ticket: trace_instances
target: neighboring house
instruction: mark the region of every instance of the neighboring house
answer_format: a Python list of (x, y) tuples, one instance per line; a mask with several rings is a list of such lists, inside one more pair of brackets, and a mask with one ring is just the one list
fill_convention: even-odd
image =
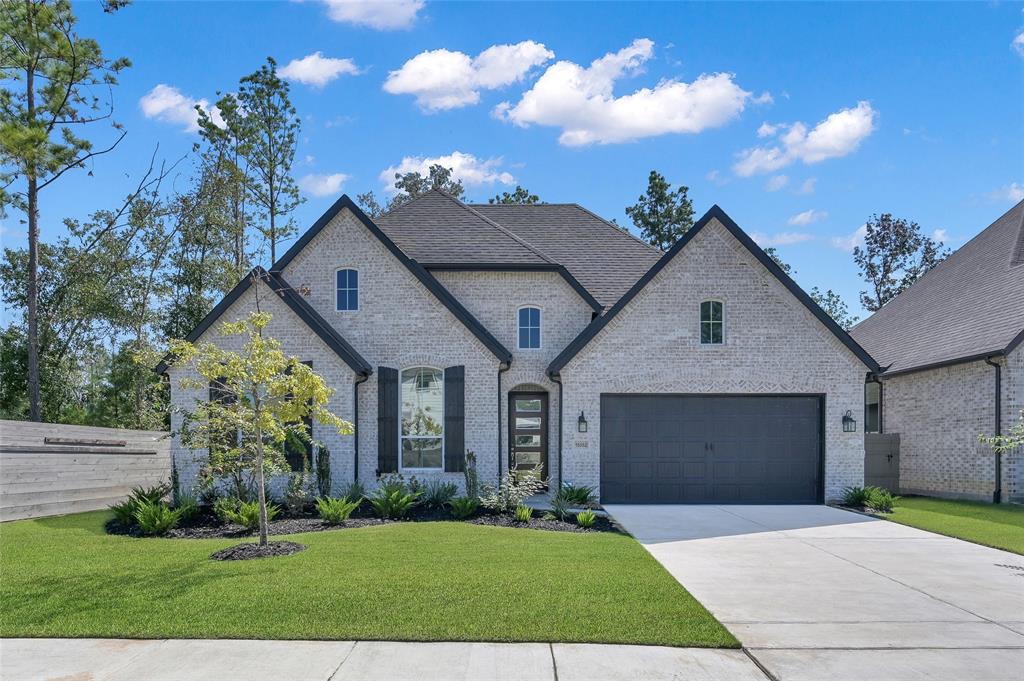
[(977, 437), (1007, 430), (1016, 422), (1024, 405), (1024, 254), (1024, 202), (1019, 203), (906, 290), (852, 330), (851, 335), (882, 365), (881, 384), (868, 384), (867, 430), (900, 434), (900, 489), (905, 493), (993, 500), (1024, 500), (1024, 464), (1021, 451), (999, 457)]
[[(314, 436), (328, 447), (335, 491), (357, 479), (372, 488), (378, 475), (393, 472), (462, 483), (466, 451), (475, 452), (480, 481), (494, 483), (510, 468), (541, 465), (554, 486), (564, 482), (595, 486), (604, 502), (816, 502), (837, 497), (844, 486), (863, 483), (863, 433), (843, 431), (843, 414), (861, 412), (866, 377), (879, 368), (869, 355), (807, 297), (724, 212), (715, 206), (665, 254), (575, 204), (468, 205), (435, 190), (374, 221), (343, 195), (266, 273), (257, 269), (261, 309), (274, 313), (269, 329), (288, 353), (308, 362), (336, 391), (327, 407), (357, 425), (355, 436), (343, 436), (314, 423)], [(219, 304), (188, 339), (218, 342), (214, 323), (244, 317), (254, 306), (255, 288), (247, 277)], [(185, 450), (176, 439), (173, 452), (182, 483), (190, 486), (207, 452)], [(188, 408), (204, 394), (179, 388), (180, 368), (169, 369), (175, 408)], [(172, 414), (172, 428), (180, 427), (180, 413)]]

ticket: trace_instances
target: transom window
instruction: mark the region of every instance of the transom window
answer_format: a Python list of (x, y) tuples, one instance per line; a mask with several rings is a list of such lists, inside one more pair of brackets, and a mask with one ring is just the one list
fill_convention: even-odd
[(524, 307), (519, 309), (518, 314), (518, 323), (519, 343), (518, 347), (521, 349), (537, 349), (541, 347), (541, 309), (534, 307)]
[(724, 304), (720, 301), (711, 300), (700, 303), (700, 344), (724, 344)]
[(425, 367), (416, 367), (402, 370), (400, 381), (401, 416), (400, 429), (401, 451), (401, 467), (408, 469), (441, 469), (443, 464), (444, 408), (444, 375), (442, 370)]
[(336, 274), (336, 309), (339, 311), (354, 311), (358, 310), (358, 271), (354, 269), (339, 269)]

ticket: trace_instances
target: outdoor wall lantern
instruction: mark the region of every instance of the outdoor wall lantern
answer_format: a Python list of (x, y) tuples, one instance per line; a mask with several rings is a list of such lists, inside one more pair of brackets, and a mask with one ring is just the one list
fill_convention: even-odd
[(857, 432), (857, 423), (850, 410), (847, 410), (842, 419), (843, 432)]
[(582, 410), (578, 419), (578, 432), (582, 433), (586, 433), (588, 430), (588, 424), (583, 412)]

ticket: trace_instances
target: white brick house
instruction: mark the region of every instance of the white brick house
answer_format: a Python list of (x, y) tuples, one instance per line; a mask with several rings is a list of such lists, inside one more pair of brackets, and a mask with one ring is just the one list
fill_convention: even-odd
[[(242, 281), (190, 336), (190, 340), (220, 342), (214, 323), (241, 318), (251, 309), (258, 289), (262, 307), (275, 315), (269, 332), (283, 343), (285, 351), (312, 365), (336, 391), (328, 408), (356, 425), (355, 436), (342, 436), (314, 423), (314, 435), (330, 452), (335, 491), (358, 479), (371, 488), (380, 474), (390, 472), (462, 483), (465, 451), (475, 452), (480, 480), (494, 483), (508, 468), (541, 465), (554, 486), (564, 481), (594, 486), (605, 502), (815, 503), (837, 497), (844, 486), (863, 483), (863, 432), (844, 432), (844, 414), (860, 415), (866, 377), (879, 369), (872, 358), (806, 296), (723, 211), (714, 206), (668, 253), (661, 253), (579, 206), (565, 203), (522, 206), (466, 205), (436, 190), (374, 221), (343, 196), (267, 271)], [(182, 485), (192, 484), (207, 452), (184, 450), (176, 439), (172, 448)], [(180, 368), (169, 368), (173, 405), (181, 410), (205, 395), (180, 388)], [(180, 414), (173, 414), (172, 429), (180, 427)]]
[(1024, 408), (1024, 274), (1024, 202), (1020, 202), (879, 311), (852, 329), (851, 334), (882, 366), (881, 387), (871, 401), (880, 405), (879, 417), (868, 420), (868, 429), (900, 435), (900, 489), (905, 493), (983, 500), (1024, 501), (1024, 452), (1018, 451), (999, 456), (977, 436), (1009, 431)]

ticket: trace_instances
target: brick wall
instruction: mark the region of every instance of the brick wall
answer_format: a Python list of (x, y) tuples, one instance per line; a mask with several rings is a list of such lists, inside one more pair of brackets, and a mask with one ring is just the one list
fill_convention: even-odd
[[(842, 433), (841, 416), (848, 409), (861, 418), (866, 367), (762, 266), (717, 220), (707, 225), (589, 345), (562, 370), (566, 415), (585, 411), (590, 427), (586, 435), (577, 434), (574, 420), (563, 424), (565, 479), (581, 484), (598, 486), (600, 459), (600, 394), (613, 392), (738, 393), (825, 393), (825, 499), (837, 498), (844, 486), (863, 483), (864, 432)], [(699, 345), (699, 303), (711, 298), (725, 302), (725, 344), (720, 346)]]

